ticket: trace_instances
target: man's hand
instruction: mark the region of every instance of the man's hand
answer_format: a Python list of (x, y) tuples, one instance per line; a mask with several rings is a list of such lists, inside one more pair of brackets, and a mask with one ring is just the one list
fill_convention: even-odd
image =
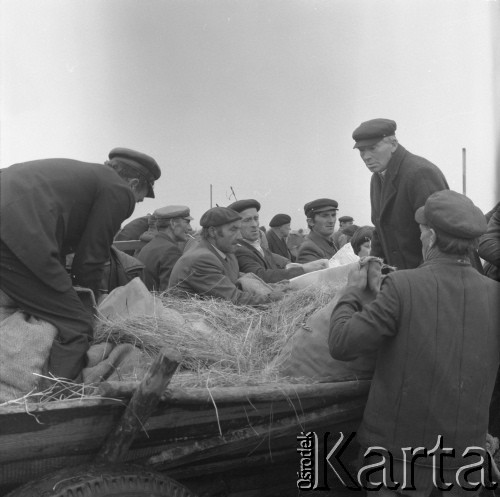
[(329, 263), (328, 259), (318, 259), (320, 260), (313, 261), (306, 263), (302, 264), (303, 270), (304, 268), (305, 273), (313, 272), (315, 271), (329, 268)]
[(359, 262), (359, 266), (350, 271), (348, 278), (348, 286), (353, 286), (364, 291), (367, 290), (375, 295), (379, 292), (382, 278), (381, 272), (382, 262), (379, 258), (369, 256), (362, 258)]

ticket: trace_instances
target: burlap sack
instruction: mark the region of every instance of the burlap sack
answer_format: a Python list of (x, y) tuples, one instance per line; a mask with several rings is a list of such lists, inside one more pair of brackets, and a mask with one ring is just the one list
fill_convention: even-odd
[(16, 310), (0, 322), (0, 402), (4, 402), (22, 397), (32, 391), (36, 390), (40, 380), (38, 375), (45, 373), (53, 340), (57, 335), (57, 330), (52, 324), (28, 315), (20, 310)]
[[(318, 381), (341, 381), (371, 378), (375, 367), (376, 354), (356, 358), (352, 361), (342, 361), (334, 359), (330, 356), (328, 342), (331, 315), (341, 293), (339, 289), (332, 301), (309, 317), (305, 324), (289, 340), (276, 360), (280, 367), (280, 371), (283, 376), (295, 378), (306, 378)], [(348, 272), (361, 271), (360, 263), (352, 263), (336, 268), (332, 268), (314, 273), (312, 275), (323, 272), (327, 272), (331, 275), (335, 275), (335, 281), (342, 277), (347, 285)], [(380, 280), (381, 270), (380, 260), (373, 258), (369, 262), (369, 279), (373, 285)]]
[(309, 317), (305, 324), (295, 333), (285, 345), (279, 356), (275, 359), (280, 366), (280, 373), (284, 376), (294, 378), (305, 378), (322, 382), (351, 380), (365, 378), (371, 378), (375, 364), (375, 356), (357, 358), (352, 361), (342, 361), (334, 359), (330, 356), (328, 342), (331, 315), (339, 297), (335, 297), (332, 301)]

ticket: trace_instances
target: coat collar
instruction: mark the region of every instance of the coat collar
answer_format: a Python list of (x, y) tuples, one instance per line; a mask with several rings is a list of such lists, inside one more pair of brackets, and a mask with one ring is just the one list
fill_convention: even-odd
[(323, 250), (329, 252), (332, 248), (336, 248), (335, 243), (334, 245), (333, 241), (329, 241), (312, 230), (311, 230), (308, 235), (309, 240), (310, 240), (318, 246)]
[[(267, 263), (264, 256), (253, 246), (250, 243), (243, 239), (238, 239), (238, 244), (243, 247), (247, 248), (253, 252), (255, 254), (265, 263), (267, 268)], [(261, 247), (264, 253), (265, 255), (265, 248)]]

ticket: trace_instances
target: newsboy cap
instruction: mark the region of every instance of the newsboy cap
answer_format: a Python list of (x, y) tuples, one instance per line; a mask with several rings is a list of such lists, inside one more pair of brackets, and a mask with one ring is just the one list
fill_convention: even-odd
[(291, 218), (289, 215), (285, 214), (276, 214), (271, 220), (269, 224), (270, 227), (279, 227), (286, 224), (291, 223)]
[(254, 208), (258, 211), (260, 210), (261, 206), (261, 205), (257, 200), (253, 199), (246, 199), (242, 200), (236, 201), (229, 205), (228, 208), (232, 209), (235, 211), (240, 213), (245, 210), (250, 208)]
[(479, 237), (487, 231), (487, 224), (486, 219), (482, 211), (466, 196), (454, 191), (448, 190), (443, 190), (434, 193), (429, 196), (424, 205), (418, 209), (415, 214), (415, 220), (420, 224), (431, 225), (438, 232), (442, 232), (455, 237), (465, 239), (471, 239)]
[(394, 135), (397, 127), (396, 122), (389, 119), (377, 118), (361, 123), (353, 132), (352, 137), (356, 142), (353, 148), (357, 148), (366, 146), (370, 146), (375, 144), (385, 137)]
[(320, 198), (307, 203), (304, 206), (304, 210), (306, 217), (310, 218), (314, 214), (325, 211), (335, 209), (333, 210), (338, 210), (338, 202), (334, 200), (326, 198)]
[(213, 207), (207, 211), (201, 216), (200, 221), (200, 225), (206, 228), (211, 226), (215, 227), (230, 223), (236, 221), (241, 220), (241, 217), (239, 213), (230, 208), (224, 207)]
[(195, 218), (190, 216), (190, 211), (189, 207), (181, 205), (170, 205), (168, 206), (162, 207), (155, 210), (153, 214), (158, 220), (165, 219), (182, 218), (191, 220)]
[(349, 216), (343, 216), (338, 219), (340, 223), (341, 222), (349, 222), (354, 221), (353, 217)]
[(148, 184), (148, 191), (146, 197), (154, 198), (153, 184), (161, 175), (161, 170), (155, 159), (143, 153), (127, 148), (118, 147), (113, 149), (109, 152), (109, 159), (111, 160), (115, 159), (128, 165), (140, 173), (146, 180)]

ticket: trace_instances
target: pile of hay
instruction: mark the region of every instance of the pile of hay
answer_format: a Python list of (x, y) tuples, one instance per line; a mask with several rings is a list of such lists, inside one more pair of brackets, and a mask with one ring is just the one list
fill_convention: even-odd
[(261, 308), (234, 305), (230, 302), (218, 300), (204, 300), (197, 298), (181, 299), (167, 293), (155, 296), (159, 309), (165, 309), (152, 316), (141, 316), (134, 318), (110, 320), (101, 320), (96, 327), (94, 336), (95, 342), (132, 343), (151, 357), (155, 356), (161, 348), (166, 347), (178, 351), (182, 357), (181, 367), (171, 383), (176, 386), (192, 387), (254, 385), (285, 381), (279, 374), (280, 364), (285, 358), (280, 354), (287, 340), (313, 312), (327, 304), (342, 284), (319, 288), (308, 288), (290, 293), (282, 300)]

